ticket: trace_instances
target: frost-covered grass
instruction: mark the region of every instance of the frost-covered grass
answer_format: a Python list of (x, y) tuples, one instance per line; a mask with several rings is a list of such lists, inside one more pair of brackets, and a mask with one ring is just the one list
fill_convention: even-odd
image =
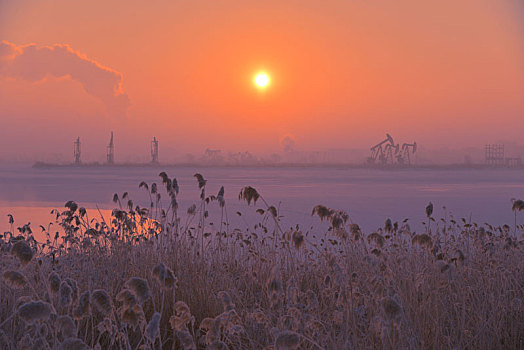
[[(301, 227), (281, 228), (279, 212), (252, 187), (243, 188), (239, 197), (260, 214), (260, 221), (252, 223), (249, 230), (237, 230), (230, 228), (223, 189), (216, 195), (206, 194), (206, 180), (200, 175), (195, 175), (201, 194), (199, 201), (183, 213), (177, 206), (178, 184), (162, 172), (162, 185), (140, 183), (152, 204), (146, 208), (136, 207), (126, 194), (113, 197), (117, 206), (111, 218), (91, 218), (73, 202), (67, 202), (65, 211), (55, 211), (56, 219), (63, 233), (57, 237), (43, 228), (48, 240), (37, 244), (28, 225), (4, 234), (1, 244), (0, 344), (2, 349), (32, 348), (201, 349), (283, 349), (436, 348), (503, 349), (524, 347), (524, 248), (522, 229), (433, 219), (429, 205), (425, 234), (412, 234), (407, 223), (397, 224), (387, 220), (383, 230), (364, 234), (346, 213), (318, 205), (312, 213), (327, 223), (325, 232), (308, 232)], [(220, 215), (211, 226), (210, 207)]]

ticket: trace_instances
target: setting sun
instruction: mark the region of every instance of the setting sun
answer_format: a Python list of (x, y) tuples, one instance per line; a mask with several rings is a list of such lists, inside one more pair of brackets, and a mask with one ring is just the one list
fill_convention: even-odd
[(255, 77), (254, 81), (256, 86), (259, 88), (266, 88), (269, 84), (270, 80), (268, 75), (265, 73), (258, 73)]

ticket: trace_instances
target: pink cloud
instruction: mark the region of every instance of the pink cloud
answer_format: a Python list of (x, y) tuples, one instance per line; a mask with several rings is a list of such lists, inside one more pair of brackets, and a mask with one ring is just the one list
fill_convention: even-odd
[(29, 82), (38, 82), (44, 80), (49, 76), (58, 77), (67, 77), (80, 83), (87, 93), (99, 99), (106, 105), (109, 116), (118, 118), (125, 116), (129, 105), (129, 98), (122, 88), (123, 74), (103, 65), (74, 50), (66, 44), (57, 44), (39, 47), (35, 44), (31, 44), (20, 46), (3, 40), (0, 44), (0, 76), (25, 80)]

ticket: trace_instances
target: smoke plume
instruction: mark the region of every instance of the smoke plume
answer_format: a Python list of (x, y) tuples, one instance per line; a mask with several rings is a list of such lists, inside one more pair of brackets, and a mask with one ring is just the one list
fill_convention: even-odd
[(294, 138), (290, 135), (287, 135), (282, 139), (280, 143), (283, 150), (288, 153), (291, 152), (293, 152), (295, 148), (295, 142)]
[(51, 46), (38, 47), (34, 44), (19, 46), (4, 40), (0, 42), (0, 76), (21, 79), (31, 82), (43, 81), (47, 76), (62, 77), (68, 77), (80, 83), (87, 93), (99, 99), (106, 105), (108, 113), (111, 117), (121, 117), (125, 116), (129, 103), (129, 99), (122, 89), (122, 74), (97, 62), (74, 50), (70, 46), (63, 44), (55, 44)]

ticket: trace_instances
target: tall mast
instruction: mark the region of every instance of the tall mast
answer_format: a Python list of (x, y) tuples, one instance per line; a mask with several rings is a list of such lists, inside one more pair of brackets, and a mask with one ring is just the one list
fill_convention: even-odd
[(158, 162), (158, 141), (155, 136), (151, 142), (151, 152), (152, 162), (153, 164), (157, 164)]
[(110, 164), (114, 164), (114, 146), (113, 135), (113, 131), (111, 131), (111, 136), (109, 144), (107, 147), (107, 163)]
[(74, 143), (74, 161), (76, 165), (81, 164), (81, 146), (80, 139), (78, 136), (77, 139)]

